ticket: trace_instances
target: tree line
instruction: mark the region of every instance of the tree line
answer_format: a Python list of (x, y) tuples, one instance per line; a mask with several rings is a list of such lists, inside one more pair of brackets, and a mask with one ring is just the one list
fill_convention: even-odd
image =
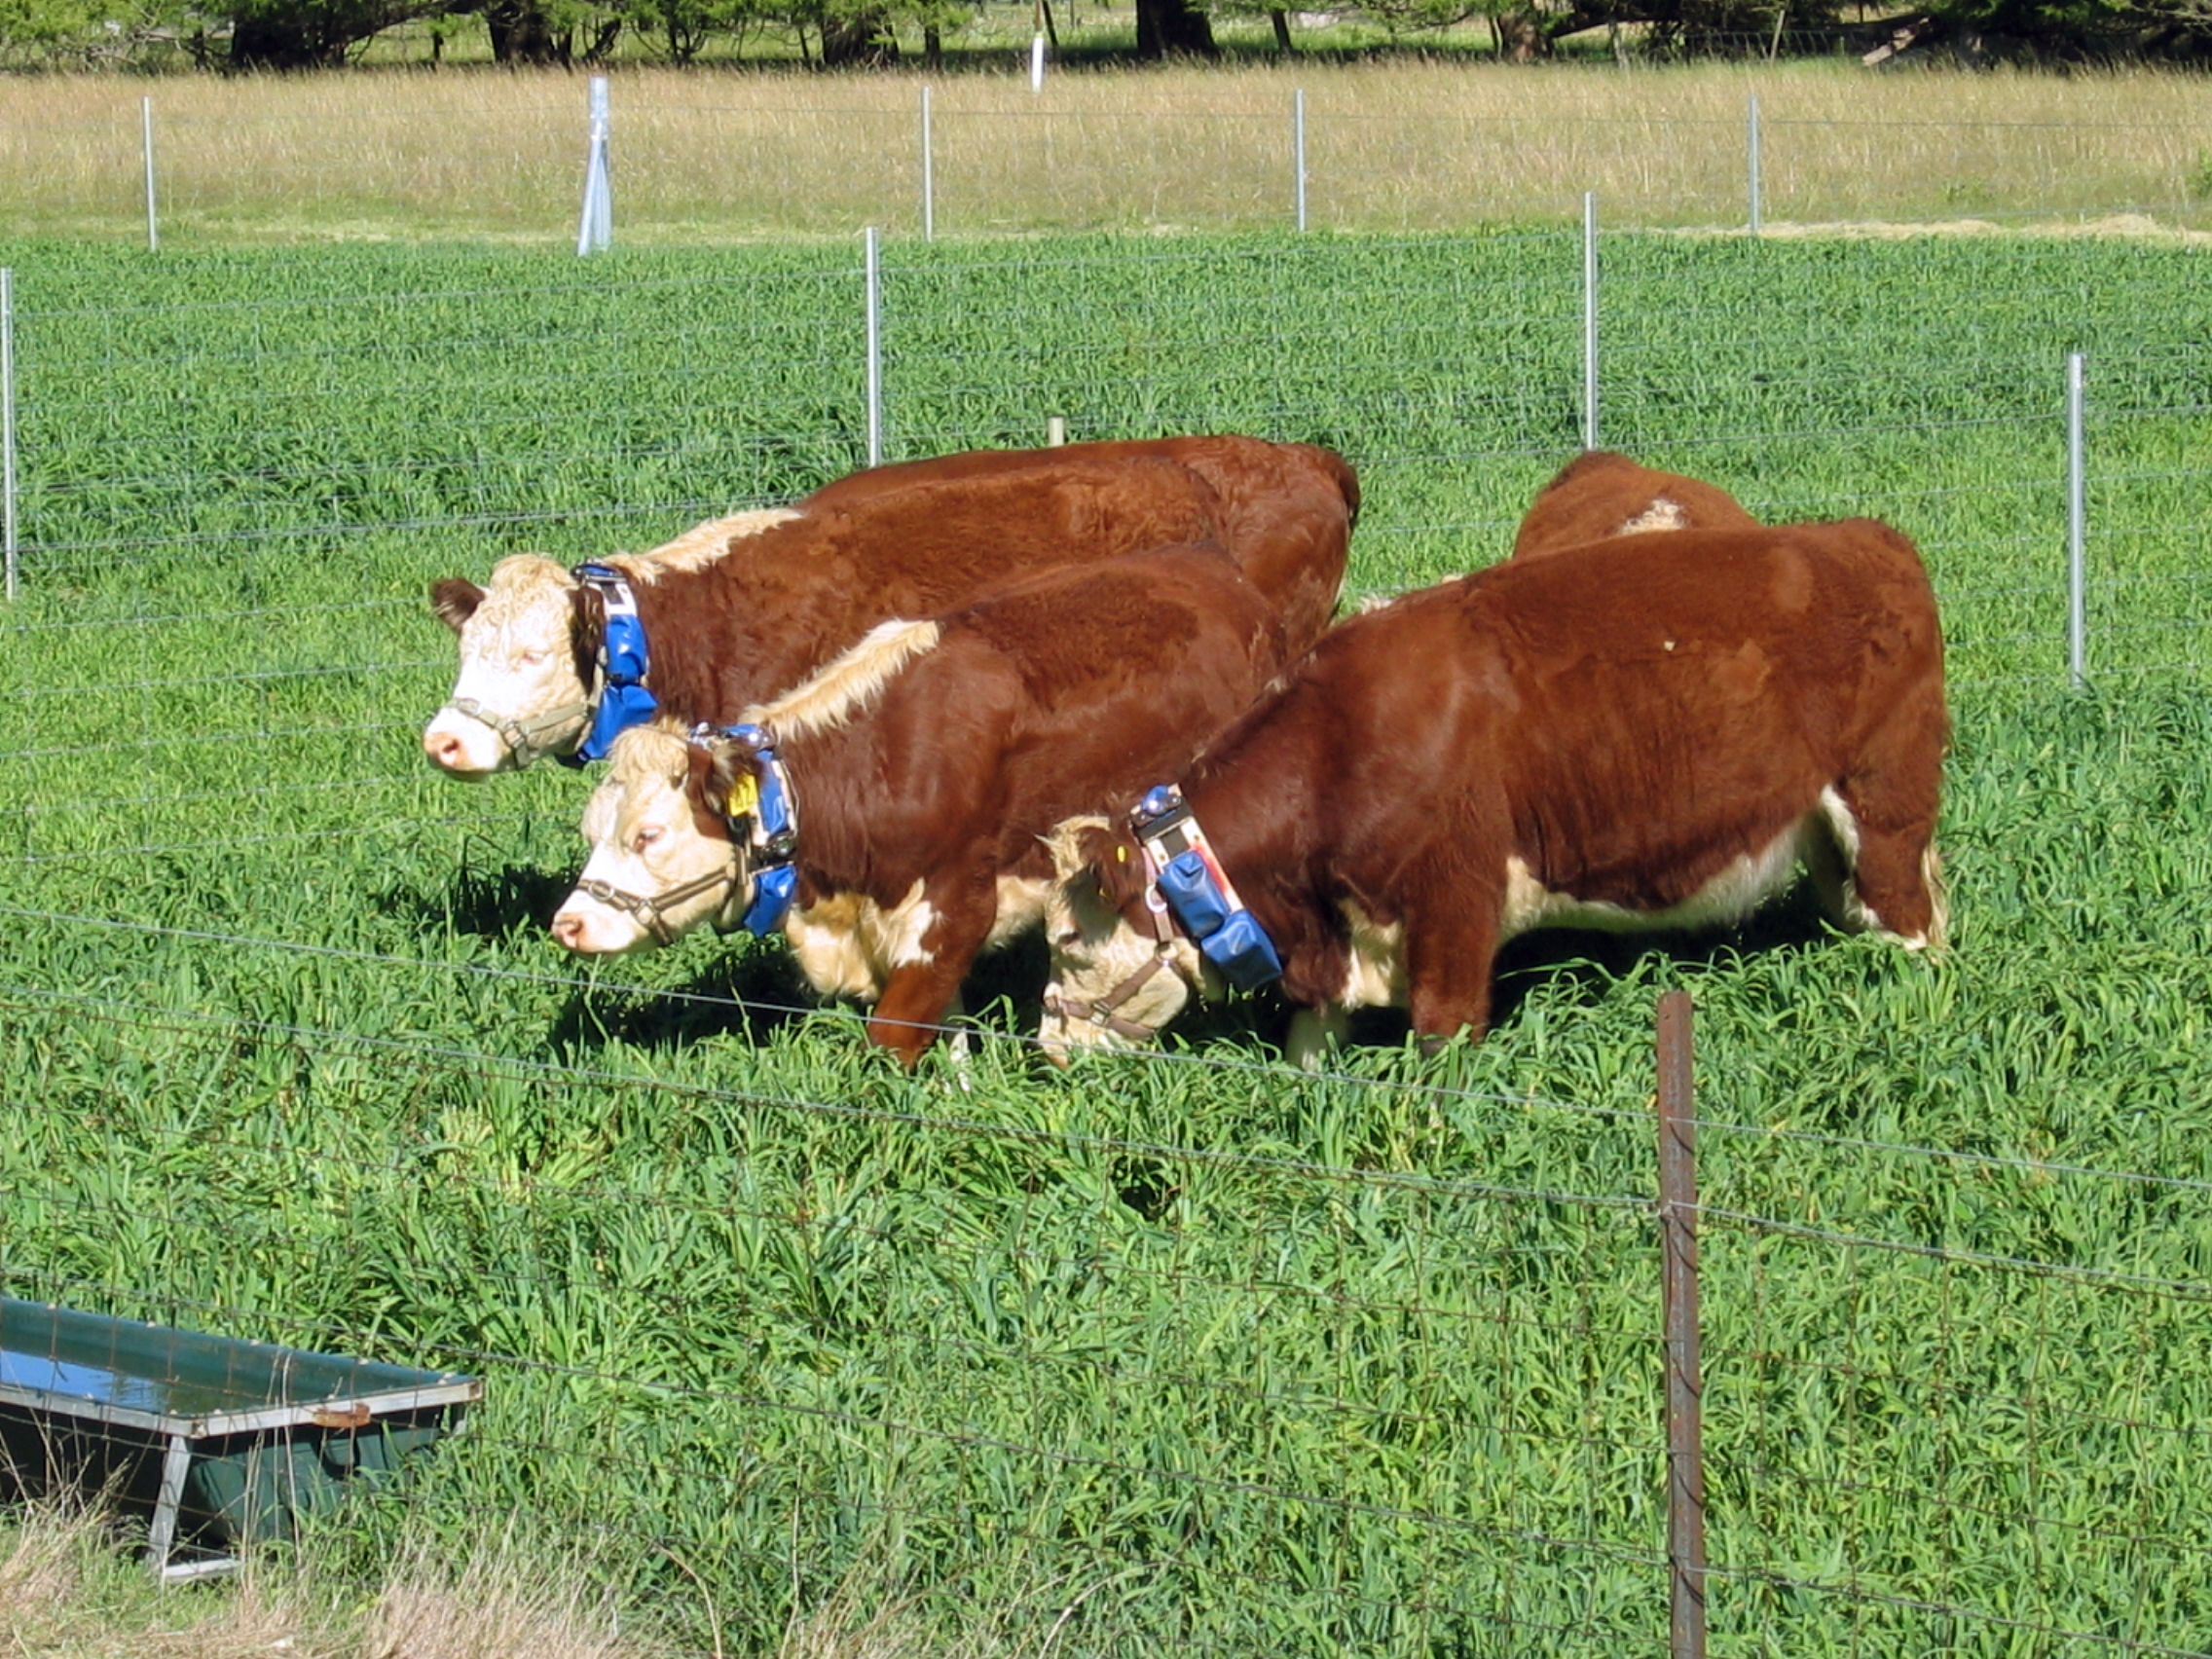
[[(924, 59), (937, 61), (943, 38), (972, 20), (983, 0), (0, 0), (0, 65), (12, 67), (141, 67), (166, 54), (207, 70), (306, 70), (343, 67), (380, 35), (407, 24), (428, 24), (435, 54), (448, 24), (484, 27), (495, 61), (513, 66), (597, 64), (636, 45), (678, 65), (693, 62), (711, 48), (729, 57), (772, 33), (795, 44), (803, 63), (832, 68), (884, 66), (900, 61), (900, 40), (921, 40)], [(1844, 31), (1844, 0), (1359, 0), (1358, 11), (1411, 45), (1433, 31), (1483, 18), (1500, 56), (1525, 62), (1547, 57), (1564, 37), (1593, 28), (1633, 29), (1641, 55), (1766, 55), (1813, 31), (1833, 51)], [(2120, 57), (2196, 61), (2212, 55), (2212, 0), (1933, 0), (1873, 23), (1856, 4), (1855, 44), (1940, 47), (1967, 57), (2074, 62)], [(1279, 52), (1295, 51), (1291, 11), (1277, 0), (1135, 0), (1136, 58), (1218, 56), (1211, 19), (1217, 13), (1268, 18)], [(1012, 0), (1031, 8), (1042, 30), (1054, 31), (1051, 0)]]

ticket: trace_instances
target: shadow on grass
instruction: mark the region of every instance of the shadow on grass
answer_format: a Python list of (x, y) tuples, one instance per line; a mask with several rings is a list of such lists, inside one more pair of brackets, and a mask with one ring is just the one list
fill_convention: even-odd
[(553, 913), (573, 887), (573, 871), (552, 871), (509, 863), (494, 870), (465, 866), (456, 872), (441, 893), (407, 884), (387, 888), (374, 897), (378, 909), (427, 929), (436, 927), (500, 943), (546, 935)]
[[(1691, 975), (1749, 956), (1821, 945), (1832, 937), (1809, 883), (1804, 882), (1735, 928), (1618, 933), (1595, 930), (1548, 929), (1519, 936), (1501, 946), (1493, 963), (1491, 1032), (1510, 1032), (1527, 998), (1540, 994), (1556, 1004), (1585, 1009), (1600, 1005), (1642, 964), (1657, 963), (1663, 979), (1676, 970)], [(1272, 986), (1253, 995), (1190, 1009), (1171, 1028), (1178, 1042), (1195, 1050), (1217, 1040), (1268, 1045), (1280, 1053), (1294, 1010)], [(1370, 1007), (1351, 1014), (1346, 1041), (1354, 1048), (1404, 1048), (1412, 1028), (1406, 1009)]]

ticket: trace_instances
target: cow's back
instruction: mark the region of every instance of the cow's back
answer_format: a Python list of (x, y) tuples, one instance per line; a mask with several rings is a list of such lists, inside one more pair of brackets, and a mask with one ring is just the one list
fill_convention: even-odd
[(1360, 500), (1356, 475), (1341, 455), (1319, 446), (1224, 434), (1088, 442), (1041, 450), (979, 450), (869, 469), (827, 485), (799, 504), (805, 509), (856, 501), (889, 489), (960, 484), (1035, 469), (1077, 464), (1130, 465), (1156, 460), (1179, 463), (1209, 485), (1220, 502), (1217, 537), (1282, 615), (1293, 650), (1304, 649), (1325, 629), (1337, 606)]
[(931, 481), (850, 496), (828, 505), (809, 500), (794, 518), (730, 542), (721, 557), (675, 579), (661, 601), (651, 587), (641, 589), (641, 604), (652, 605), (653, 687), (664, 708), (682, 716), (727, 724), (749, 707), (798, 683), (882, 620), (938, 615), (1024, 573), (1209, 538), (1220, 526), (1219, 503), (1203, 478), (1161, 457), (1117, 463), (1094, 461)]
[(1539, 492), (1520, 524), (1511, 553), (1513, 559), (1541, 557), (1600, 540), (1656, 531), (1752, 529), (1760, 523), (1726, 492), (1702, 480), (1646, 467), (1616, 451), (1586, 451), (1572, 460)]
[[(1250, 703), (1286, 658), (1282, 624), (1273, 608), (1222, 550), (1211, 545), (1152, 550), (1103, 564), (1035, 572), (939, 617), (937, 643), (900, 668), (863, 717), (810, 738), (802, 786), (810, 797), (833, 791), (833, 800), (807, 819), (811, 837), (830, 820), (866, 828), (869, 861), (924, 858), (969, 831), (989, 836), (1002, 870), (1043, 878), (1051, 867), (1039, 838), (1067, 817), (1101, 810), (1118, 796), (1182, 770), (1213, 734)], [(881, 877), (893, 890), (927, 872), (919, 863)], [(832, 865), (862, 856), (816, 843), (812, 854)]]

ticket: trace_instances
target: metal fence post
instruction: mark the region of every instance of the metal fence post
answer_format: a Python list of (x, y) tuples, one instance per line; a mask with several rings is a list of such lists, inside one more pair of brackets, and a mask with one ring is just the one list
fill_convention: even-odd
[(1296, 230), (1303, 234), (1308, 228), (1307, 194), (1306, 109), (1304, 89), (1296, 89), (1294, 92), (1293, 127), (1293, 155)]
[(1749, 95), (1748, 129), (1749, 176), (1749, 231), (1751, 236), (1759, 235), (1762, 227), (1760, 113), (1758, 94), (1753, 92)]
[(876, 227), (868, 226), (865, 233), (866, 350), (866, 415), (867, 464), (872, 467), (882, 463), (882, 395), (879, 233)]
[(2085, 454), (2083, 410), (2084, 354), (2074, 351), (2067, 359), (2069, 631), (2069, 658), (2072, 682), (2078, 689), (2086, 685), (2085, 577)]
[(142, 142), (148, 247), (150, 251), (158, 251), (158, 226), (156, 201), (156, 178), (152, 102), (150, 95), (142, 98)]
[(589, 143), (587, 169), (577, 245), (578, 256), (611, 245), (611, 219), (609, 151), (610, 111), (608, 77), (593, 76), (589, 88)]
[(1691, 998), (1678, 989), (1661, 996), (1657, 1014), (1658, 1124), (1668, 1451), (1668, 1517), (1671, 1608), (1671, 1659), (1703, 1659), (1706, 1649), (1706, 1572), (1698, 1303)]
[(1598, 296), (1597, 194), (1593, 191), (1585, 193), (1583, 233), (1584, 246), (1584, 449), (1593, 451), (1599, 447)]
[(932, 89), (925, 84), (920, 90), (920, 119), (921, 183), (923, 234), (925, 241), (934, 240), (934, 167), (932, 115)]
[(0, 267), (0, 548), (4, 548), (5, 598), (12, 603), (18, 597), (18, 577), (16, 394), (15, 372), (13, 269)]

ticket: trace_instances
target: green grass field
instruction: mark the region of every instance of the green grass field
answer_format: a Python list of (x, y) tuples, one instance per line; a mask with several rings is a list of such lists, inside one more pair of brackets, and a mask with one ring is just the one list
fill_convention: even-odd
[[(900, 1074), (767, 949), (719, 940), (580, 971), (541, 929), (575, 866), (583, 780), (552, 768), (470, 790), (433, 775), (415, 743), (453, 668), (424, 586), (527, 546), (568, 557), (650, 544), (715, 512), (798, 494), (864, 461), (859, 261), (841, 246), (552, 256), (431, 247), (184, 253), (14, 244), (22, 559), (0, 659), (0, 1290), (487, 1376), (487, 1406), (398, 1501), (363, 1506), (332, 1550), (504, 1532), (579, 1543), (637, 1614), (690, 1649), (769, 1650), (791, 1619), (838, 1601), (988, 1651), (1591, 1655), (1661, 1650), (1668, 1617), (1650, 1016), (1661, 987), (1697, 1000), (1714, 1652), (1798, 1655), (2197, 1652), (2210, 1641), (2212, 1065), (2205, 1056), (2212, 719), (2204, 701), (2206, 307), (2194, 249), (2098, 240), (1752, 240), (1641, 236), (1604, 244), (1602, 442), (1718, 481), (1769, 518), (1878, 514), (1920, 541), (1944, 605), (1957, 723), (1943, 820), (1956, 949), (1930, 964), (1782, 909), (1738, 935), (1630, 946), (1563, 935), (1515, 947), (1490, 1040), (1422, 1061), (1382, 1016), (1324, 1078), (1272, 1064), (1282, 1012), (1264, 1001), (1211, 1012), (1165, 1053), (1051, 1072), (1034, 1057), (1035, 954), (987, 968), (975, 1056)], [(1412, 238), (1090, 238), (890, 248), (884, 289), (888, 456), (987, 444), (1218, 428), (1334, 443), (1359, 465), (1366, 496), (1349, 588), (1382, 592), (1492, 562), (1531, 493), (1581, 442), (1581, 245), (1571, 233)], [(2089, 358), (2090, 687), (2067, 680), (2065, 355)]]

